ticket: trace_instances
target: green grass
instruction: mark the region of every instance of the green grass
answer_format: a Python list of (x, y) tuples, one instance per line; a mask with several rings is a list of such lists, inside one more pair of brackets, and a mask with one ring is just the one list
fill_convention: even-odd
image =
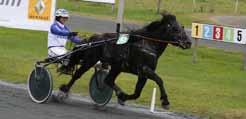
[[(198, 50), (198, 64), (191, 64), (192, 56), (192, 50), (183, 50), (170, 46), (167, 49), (164, 55), (162, 55), (159, 61), (157, 72), (162, 78), (165, 83), (165, 87), (169, 96), (171, 104), (171, 111), (190, 113), (197, 115), (206, 116), (213, 118), (230, 119), (234, 118), (241, 119), (246, 118), (246, 93), (245, 88), (246, 82), (245, 77), (246, 72), (241, 70), (242, 68), (242, 59), (243, 61), (242, 53), (228, 52), (211, 48), (201, 47)], [(0, 28), (0, 79), (15, 83), (25, 83), (29, 73), (34, 66), (35, 61), (45, 58), (47, 55), (47, 33), (35, 31)], [(117, 82), (127, 93), (132, 93), (136, 82), (136, 76), (122, 73), (118, 78)], [(84, 95), (88, 95), (88, 83), (93, 72), (93, 68), (79, 80), (73, 88), (72, 91)], [(146, 87), (144, 88), (142, 96), (136, 101), (132, 101), (130, 102), (144, 105), (149, 105), (153, 88), (155, 85), (152, 81), (148, 81)], [(56, 89), (59, 85), (68, 81), (70, 77), (66, 76), (58, 76), (53, 69), (51, 69)], [(160, 105), (159, 99), (157, 104)]]
[[(211, 18), (212, 16), (223, 15), (246, 15), (246, 1), (240, 0), (239, 4), (238, 13), (234, 13), (235, 4), (235, 0), (196, 0), (197, 2), (196, 8), (193, 9), (193, 0), (161, 0), (163, 1), (161, 5), (161, 11), (168, 11), (176, 15), (180, 22), (185, 25), (190, 27), (192, 21), (198, 21), (202, 22), (215, 23)], [(138, 22), (143, 23), (151, 21), (160, 17), (156, 12), (157, 0), (125, 0), (125, 19), (134, 22)], [(114, 19), (116, 18), (117, 10), (117, 2), (116, 7), (114, 12), (112, 14), (111, 5), (86, 2), (82, 2), (79, 0), (58, 0), (57, 4), (59, 8), (65, 8), (71, 11), (90, 16), (96, 16), (109, 18)]]

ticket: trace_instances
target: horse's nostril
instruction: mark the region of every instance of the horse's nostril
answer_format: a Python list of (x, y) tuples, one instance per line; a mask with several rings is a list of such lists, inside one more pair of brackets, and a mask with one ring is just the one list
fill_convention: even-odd
[(188, 42), (189, 45), (192, 45), (192, 42)]
[(188, 46), (191, 47), (192, 43), (193, 42), (188, 42)]
[(190, 48), (192, 44), (192, 42), (186, 42), (187, 49), (188, 48)]

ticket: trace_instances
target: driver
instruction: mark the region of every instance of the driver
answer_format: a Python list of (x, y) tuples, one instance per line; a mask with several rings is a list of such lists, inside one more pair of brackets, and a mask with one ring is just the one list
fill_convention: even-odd
[[(67, 10), (63, 9), (58, 9), (55, 14), (55, 22), (51, 25), (50, 30), (48, 34), (48, 56), (51, 57), (55, 57), (63, 55), (67, 53), (67, 51), (65, 47), (67, 41), (69, 40), (73, 42), (73, 43), (80, 44), (81, 42), (80, 38), (78, 36), (77, 38), (78, 32), (71, 32), (70, 30), (65, 24), (67, 21), (69, 17), (69, 13)], [(59, 68), (63, 70), (66, 67), (64, 63), (63, 62), (63, 66)], [(66, 64), (68, 64), (67, 62)]]
[(55, 22), (51, 25), (50, 30), (48, 34), (48, 53), (49, 57), (53, 57), (66, 54), (67, 52), (66, 48), (65, 47), (67, 40), (71, 40), (72, 42), (77, 44), (81, 43), (81, 40), (77, 37), (78, 33), (79, 32), (71, 32), (67, 26), (65, 26), (65, 24), (69, 17), (69, 14), (67, 10), (63, 9), (58, 9), (55, 14), (56, 18), (55, 17)]

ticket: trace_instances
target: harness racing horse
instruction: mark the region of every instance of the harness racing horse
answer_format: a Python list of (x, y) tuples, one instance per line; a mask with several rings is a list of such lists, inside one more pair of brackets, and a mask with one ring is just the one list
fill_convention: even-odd
[[(190, 39), (185, 32), (184, 28), (178, 23), (175, 16), (167, 13), (162, 13), (162, 19), (153, 22), (146, 26), (141, 29), (133, 31), (128, 32), (130, 37), (128, 43), (121, 45), (117, 45), (114, 40), (109, 41), (95, 47), (84, 50), (79, 51), (71, 56), (71, 60), (72, 64), (80, 64), (80, 67), (76, 70), (69, 83), (61, 86), (60, 89), (63, 93), (68, 93), (70, 89), (77, 79), (78, 79), (88, 70), (92, 67), (99, 61), (100, 61), (104, 64), (110, 65), (111, 68), (104, 82), (115, 91), (118, 98), (119, 104), (124, 105), (124, 101), (137, 99), (140, 95), (145, 84), (148, 79), (154, 80), (159, 87), (161, 96), (160, 98), (163, 108), (168, 109), (169, 105), (169, 101), (163, 84), (163, 80), (155, 72), (157, 65), (158, 60), (165, 50), (169, 44), (179, 47), (183, 49), (187, 49), (191, 48), (192, 43)], [(117, 76), (122, 72), (134, 74), (138, 76), (138, 78), (134, 94), (129, 95), (122, 91), (115, 83)], [(109, 39), (117, 39), (118, 35), (115, 33), (107, 33), (100, 35), (95, 35), (89, 38), (89, 42), (107, 41)]]

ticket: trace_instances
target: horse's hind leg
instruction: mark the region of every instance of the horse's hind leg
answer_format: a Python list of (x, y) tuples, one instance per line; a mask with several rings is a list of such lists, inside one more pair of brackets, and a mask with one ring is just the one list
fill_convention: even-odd
[(95, 64), (93, 63), (87, 63), (86, 65), (86, 62), (84, 66), (83, 64), (78, 70), (77, 69), (75, 73), (72, 77), (72, 79), (67, 83), (69, 84), (64, 84), (60, 86), (60, 91), (62, 91), (62, 92), (67, 94), (75, 82), (77, 80), (87, 71)]

